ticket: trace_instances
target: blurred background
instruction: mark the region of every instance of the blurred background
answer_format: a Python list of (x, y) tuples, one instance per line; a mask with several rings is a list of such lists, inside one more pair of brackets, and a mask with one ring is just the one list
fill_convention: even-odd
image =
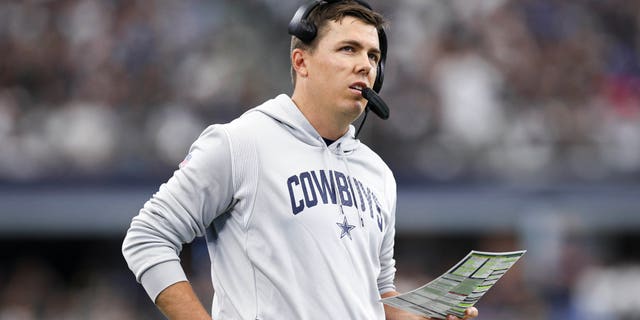
[[(370, 116), (360, 137), (384, 158), (396, 174), (399, 189), (396, 254), (398, 291), (408, 291), (438, 276), (472, 249), (490, 251), (529, 250), (526, 254), (477, 305), (483, 319), (640, 319), (640, 160), (640, 1), (618, 0), (402, 0), (394, 1), (370, 0), (371, 4), (389, 18), (389, 53), (382, 96), (392, 109), (388, 122)], [(0, 319), (162, 319), (135, 279), (120, 254), (120, 245), (131, 218), (177, 167), (192, 142), (208, 124), (225, 122), (278, 93), (291, 93), (286, 25), (302, 0), (147, 1), (137, 0), (10, 0), (0, 2)], [(206, 307), (212, 296), (206, 251), (200, 238), (184, 250), (181, 259)]]

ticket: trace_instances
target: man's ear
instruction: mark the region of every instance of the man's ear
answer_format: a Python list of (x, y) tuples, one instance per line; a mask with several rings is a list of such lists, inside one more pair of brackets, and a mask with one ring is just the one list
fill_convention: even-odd
[(307, 64), (308, 52), (299, 48), (297, 48), (292, 51), (291, 56), (291, 62), (292, 66), (298, 75), (305, 78), (308, 74)]

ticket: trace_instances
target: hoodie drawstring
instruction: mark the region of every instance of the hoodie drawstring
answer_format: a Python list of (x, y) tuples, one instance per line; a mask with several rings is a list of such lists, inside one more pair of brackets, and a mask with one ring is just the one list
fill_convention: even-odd
[[(338, 157), (341, 158), (345, 166), (347, 171), (347, 175), (346, 179), (351, 179), (352, 177), (349, 167), (348, 158), (344, 155), (341, 147), (342, 145), (339, 141), (337, 145), (337, 149)], [(364, 227), (364, 220), (362, 215), (359, 209), (356, 207), (355, 209), (358, 214), (359, 219), (361, 223), (361, 227)], [(341, 199), (339, 199), (340, 207), (343, 217), (344, 215), (344, 211), (342, 207), (342, 203)], [(347, 181), (347, 182), (350, 186), (352, 184)], [(354, 203), (355, 203), (356, 199), (353, 199)], [(337, 186), (335, 189), (337, 193)]]

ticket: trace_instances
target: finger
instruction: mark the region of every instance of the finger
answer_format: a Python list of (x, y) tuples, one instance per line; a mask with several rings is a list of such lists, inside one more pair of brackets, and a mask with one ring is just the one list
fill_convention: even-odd
[(473, 307), (470, 307), (465, 310), (465, 314), (464, 319), (469, 319), (474, 318), (478, 316), (478, 312), (477, 308)]

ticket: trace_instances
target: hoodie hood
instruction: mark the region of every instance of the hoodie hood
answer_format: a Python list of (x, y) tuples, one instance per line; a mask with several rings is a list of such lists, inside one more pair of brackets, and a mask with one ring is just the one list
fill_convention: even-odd
[[(318, 147), (326, 146), (324, 140), (294, 103), (290, 97), (284, 94), (281, 94), (276, 97), (246, 112), (260, 112), (264, 114), (278, 122), (289, 130), (291, 134), (301, 141), (307, 144)], [(350, 125), (348, 131), (341, 137), (328, 147), (333, 153), (346, 155), (357, 149), (360, 144), (359, 140), (354, 138), (355, 134), (355, 129), (353, 125)]]

